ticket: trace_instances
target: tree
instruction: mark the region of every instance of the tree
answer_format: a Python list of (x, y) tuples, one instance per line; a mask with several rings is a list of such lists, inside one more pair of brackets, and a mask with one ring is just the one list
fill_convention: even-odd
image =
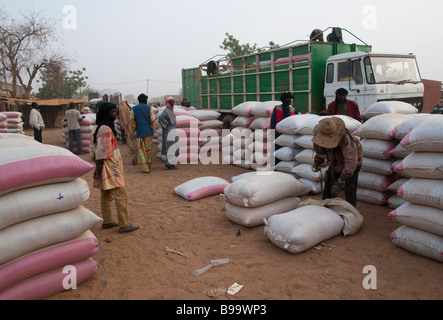
[[(240, 44), (239, 40), (238, 40), (228, 33), (225, 33), (226, 37), (220, 47), (222, 49), (230, 51), (227, 55), (229, 57), (233, 57), (246, 55), (258, 52), (264, 51), (264, 49), (258, 48), (256, 43), (250, 45), (249, 43), (245, 44)], [(269, 49), (279, 48), (279, 45), (271, 41), (269, 43)]]
[[(40, 71), (41, 75), (42, 86), (36, 96), (43, 99), (51, 99), (60, 98), (69, 99), (76, 94), (82, 95), (82, 89), (87, 85), (85, 80), (89, 78), (82, 73), (87, 70), (83, 67), (81, 70), (69, 71), (60, 63), (47, 63), (45, 67)], [(90, 87), (88, 90), (92, 90)]]
[(49, 64), (65, 64), (67, 60), (63, 54), (52, 50), (51, 42), (56, 41), (55, 29), (51, 21), (32, 11), (27, 11), (22, 14), (22, 21), (17, 21), (9, 18), (2, 8), (0, 8), (0, 57), (2, 69), (5, 71), (7, 80), (12, 82), (12, 88), (9, 92), (13, 98), (17, 98), (17, 86), (20, 84), (25, 90), (25, 98), (29, 98), (32, 90), (32, 84), (39, 71)]

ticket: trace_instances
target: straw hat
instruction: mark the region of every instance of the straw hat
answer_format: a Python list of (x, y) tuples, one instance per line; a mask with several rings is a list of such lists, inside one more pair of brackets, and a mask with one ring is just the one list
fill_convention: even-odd
[(330, 149), (337, 147), (338, 144), (342, 138), (346, 128), (344, 121), (338, 117), (329, 117), (331, 118), (326, 118), (322, 120), (315, 126), (314, 131), (314, 136), (312, 142), (322, 147)]

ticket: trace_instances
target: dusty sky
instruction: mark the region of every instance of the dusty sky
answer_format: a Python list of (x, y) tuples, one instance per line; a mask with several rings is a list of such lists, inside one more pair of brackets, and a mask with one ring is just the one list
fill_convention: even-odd
[[(281, 45), (297, 40), (306, 40), (314, 28), (324, 29), (335, 26), (345, 28), (373, 47), (373, 52), (404, 53), (416, 53), (422, 79), (443, 80), (443, 35), (440, 31), (442, 23), (443, 1), (439, 0), (412, 1), (408, 0), (360, 1), (325, 0), (309, 1), (283, 0), (226, 0), (222, 1), (202, 0), (88, 0), (0, 0), (1, 4), (10, 17), (20, 19), (20, 13), (27, 9), (42, 13), (44, 17), (54, 19), (57, 32), (61, 38), (59, 44), (67, 54), (75, 59), (71, 69), (75, 70), (85, 67), (89, 86), (99, 90), (112, 89), (120, 92), (124, 95), (146, 93), (152, 98), (169, 94), (178, 94), (181, 88), (181, 69), (195, 67), (217, 55), (224, 55), (228, 52), (219, 48), (227, 31), (243, 44), (248, 43), (264, 47), (271, 41)], [(344, 42), (362, 43), (344, 32)]]

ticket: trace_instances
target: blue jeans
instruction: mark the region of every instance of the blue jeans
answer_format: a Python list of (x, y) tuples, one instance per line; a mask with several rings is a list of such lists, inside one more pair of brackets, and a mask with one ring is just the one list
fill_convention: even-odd
[(79, 129), (75, 129), (77, 130), (69, 130), (69, 150), (74, 153), (73, 150), (74, 148), (73, 143), (74, 135), (76, 136), (77, 146), (78, 152), (77, 152), (80, 156), (82, 153), (82, 147), (81, 130)]

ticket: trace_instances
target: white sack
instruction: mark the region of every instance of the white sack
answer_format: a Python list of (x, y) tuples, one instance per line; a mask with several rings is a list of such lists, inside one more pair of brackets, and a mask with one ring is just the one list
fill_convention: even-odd
[(319, 206), (307, 205), (288, 212), (271, 216), (265, 224), (264, 232), (270, 241), (280, 248), (286, 250), (291, 253), (299, 253), (308, 249), (321, 242), (340, 234), (344, 225), (343, 219), (332, 210), (325, 207)]
[(268, 175), (263, 174), (247, 177), (236, 181), (227, 186), (224, 191), (224, 196), (229, 203), (239, 206), (250, 207), (256, 207), (276, 201), (291, 196), (299, 196), (307, 194), (309, 192), (309, 188), (300, 182), (294, 177), (288, 174), (279, 172), (274, 172)]
[(252, 208), (248, 208), (234, 205), (229, 203), (226, 204), (226, 217), (231, 221), (237, 224), (242, 225), (248, 227), (253, 227), (258, 226), (264, 224), (264, 219), (269, 219), (273, 215), (283, 213), (295, 209), (299, 206), (300, 202), (300, 198), (296, 197), (286, 197), (288, 198), (281, 199), (274, 202), (257, 207)]

